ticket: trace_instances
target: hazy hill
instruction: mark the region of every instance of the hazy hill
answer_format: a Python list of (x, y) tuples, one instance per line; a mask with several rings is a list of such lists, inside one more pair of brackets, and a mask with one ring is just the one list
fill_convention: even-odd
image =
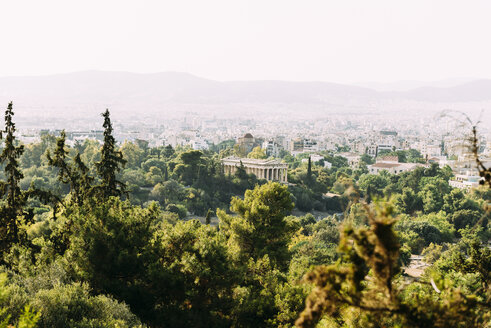
[(182, 103), (208, 103), (285, 102), (322, 102), (328, 99), (337, 99), (350, 98), (361, 99), (377, 97), (377, 93), (372, 90), (355, 86), (321, 82), (250, 81), (220, 82), (201, 78), (185, 73), (169, 72), (150, 74), (140, 74), (121, 72), (89, 71), (48, 76), (30, 77), (8, 77), (0, 78), (0, 98), (15, 99), (19, 101), (36, 102), (53, 101), (57, 103), (125, 103), (142, 102), (154, 105), (161, 103), (173, 102)]
[(491, 99), (491, 80), (477, 80), (469, 82), (463, 84), (451, 87), (423, 87), (404, 92), (394, 93), (390, 93), (389, 95), (396, 98), (402, 98), (425, 101), (457, 102), (484, 101)]
[(379, 91), (386, 92), (402, 92), (424, 87), (431, 87), (444, 88), (453, 87), (458, 85), (463, 84), (476, 80), (475, 78), (450, 78), (446, 79), (433, 81), (404, 80), (392, 82), (364, 82), (356, 83), (352, 84), (355, 85)]
[(169, 72), (150, 74), (141, 74), (122, 72), (88, 71), (65, 74), (33, 77), (0, 77), (0, 102), (5, 104), (12, 99), (18, 104), (34, 107), (41, 106), (114, 106), (146, 108), (159, 108), (165, 104), (218, 104), (243, 103), (263, 104), (274, 103), (297, 104), (362, 104), (390, 99), (402, 99), (432, 102), (462, 102), (491, 100), (491, 80), (477, 80), (450, 87), (423, 87), (407, 91), (393, 92), (383, 92), (357, 86), (323, 82), (248, 81), (237, 81), (221, 82), (197, 77), (187, 73)]

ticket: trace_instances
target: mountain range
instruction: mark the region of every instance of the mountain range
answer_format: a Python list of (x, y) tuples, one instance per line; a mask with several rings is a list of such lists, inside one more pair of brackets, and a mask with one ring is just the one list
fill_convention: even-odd
[[(383, 91), (362, 86), (314, 81), (310, 82), (275, 81), (216, 81), (195, 76), (187, 73), (169, 72), (146, 74), (123, 72), (92, 71), (44, 76), (16, 77), (0, 77), (0, 105), (6, 106), (12, 100), (20, 118), (27, 119), (35, 126), (38, 119), (46, 121), (57, 119), (63, 123), (66, 119), (77, 120), (94, 117), (105, 108), (109, 108), (120, 117), (130, 118), (134, 115), (147, 114), (151, 117), (178, 117), (187, 112), (201, 113), (204, 117), (244, 117), (271, 116), (265, 119), (311, 118), (335, 114), (368, 114), (393, 114), (396, 119), (406, 115), (415, 115), (437, 113), (443, 110), (472, 111), (477, 115), (491, 105), (491, 80), (473, 80), (451, 86), (441, 87), (428, 85), (408, 90), (396, 91)], [(484, 119), (491, 120), (491, 111), (485, 113)]]
[(146, 74), (123, 72), (95, 71), (86, 71), (58, 75), (27, 77), (0, 77), (0, 101), (6, 102), (11, 100), (27, 104), (78, 105), (86, 104), (125, 105), (144, 104), (154, 108), (166, 104), (213, 104), (248, 103), (325, 104), (367, 101), (382, 101), (392, 99), (431, 102), (471, 102), (491, 100), (491, 80), (485, 79), (467, 81), (454, 85), (441, 87), (435, 86), (424, 86), (404, 91), (384, 91), (380, 84), (376, 87), (380, 91), (364, 86), (323, 82), (260, 81), (231, 81), (223, 82), (198, 77), (187, 73), (169, 72)]

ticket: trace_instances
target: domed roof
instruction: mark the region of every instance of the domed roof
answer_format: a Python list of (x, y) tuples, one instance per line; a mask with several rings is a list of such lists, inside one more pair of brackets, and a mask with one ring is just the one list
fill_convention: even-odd
[(247, 138), (252, 139), (253, 137), (250, 133), (246, 133), (243, 138)]

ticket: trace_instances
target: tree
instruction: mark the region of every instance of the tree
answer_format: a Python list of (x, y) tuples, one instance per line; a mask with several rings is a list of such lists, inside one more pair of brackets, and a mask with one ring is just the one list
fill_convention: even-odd
[(458, 210), (454, 212), (449, 216), (449, 220), (454, 226), (457, 231), (463, 228), (468, 227), (473, 227), (482, 217), (484, 227), (487, 223), (487, 218), (482, 216), (482, 214), (478, 211), (465, 209), (463, 210)]
[(126, 160), (125, 167), (130, 168), (137, 168), (141, 167), (141, 163), (144, 161), (145, 155), (145, 151), (139, 147), (137, 143), (130, 142), (125, 140), (123, 144), (120, 149), (120, 150), (124, 159)]
[(115, 140), (112, 134), (113, 128), (110, 119), (110, 114), (108, 108), (102, 115), (104, 118), (103, 128), (104, 126), (104, 140), (101, 152), (101, 160), (95, 164), (96, 166), (97, 172), (101, 180), (99, 187), (103, 198), (107, 198), (111, 196), (121, 196), (126, 192), (125, 188), (125, 184), (117, 179), (116, 175), (126, 163), (121, 152), (116, 150)]
[(15, 320), (15, 316), (14, 319), (11, 312), (8, 308), (2, 306), (6, 303), (8, 304), (9, 298), (13, 297), (10, 295), (8, 286), (6, 286), (7, 280), (7, 274), (2, 272), (0, 275), (0, 328), (12, 328), (16, 327), (23, 328), (35, 328), (38, 321), (40, 317), (40, 313), (36, 313), (35, 311), (32, 311), (30, 305), (25, 305), (24, 310), (17, 320), (17, 325), (9, 325)]
[(231, 237), (231, 242), (239, 247), (239, 257), (246, 259), (251, 258), (257, 260), (267, 255), (274, 266), (283, 269), (287, 266), (290, 256), (288, 245), (294, 233), (300, 227), (284, 219), (285, 217), (293, 209), (294, 205), (287, 187), (277, 183), (269, 183), (261, 186), (257, 186), (252, 190), (247, 190), (243, 199), (233, 197), (231, 204), (231, 210), (240, 216), (234, 217), (228, 215), (222, 210), (217, 210), (217, 214), (220, 220), (220, 231), (224, 230)]
[(145, 277), (145, 269), (151, 263), (156, 261), (152, 254), (144, 254), (150, 243), (154, 227), (159, 215), (158, 209), (151, 207), (144, 209), (132, 206), (128, 202), (112, 197), (103, 202), (89, 201), (80, 206), (73, 206), (67, 219), (73, 222), (73, 232), (70, 237), (69, 248), (65, 254), (69, 264), (75, 268), (79, 278), (89, 282), (95, 292), (111, 294), (118, 299), (124, 300), (137, 313), (143, 309), (152, 309), (152, 291), (149, 291), (148, 282)]
[(410, 188), (404, 188), (401, 194), (397, 194), (394, 200), (396, 206), (400, 212), (411, 215), (418, 211), (423, 211), (423, 205), (421, 197)]
[(360, 156), (360, 161), (366, 164), (366, 165), (370, 165), (375, 163), (374, 159), (369, 155), (368, 154), (364, 154)]
[(483, 162), (479, 154), (479, 140), (477, 132), (477, 125), (473, 124), (467, 116), (467, 120), (472, 126), (472, 127), (471, 150), (476, 162), (480, 177), (483, 178), (478, 182), (482, 185), (487, 184), (491, 189), (491, 167), (486, 167)]
[(311, 185), (313, 181), (312, 180), (312, 167), (311, 156), (309, 156), (308, 159), (307, 176), (307, 182), (310, 186)]
[(259, 146), (256, 146), (247, 156), (248, 158), (257, 159), (265, 159), (267, 158), (266, 151), (267, 150), (263, 149)]
[(176, 178), (182, 183), (186, 185), (192, 185), (199, 179), (201, 171), (205, 169), (202, 158), (203, 154), (200, 150), (191, 150), (180, 154), (178, 160), (178, 164), (174, 168), (173, 173)]
[[(445, 285), (437, 289), (434, 281), (417, 281), (407, 284), (398, 280), (400, 249), (397, 236), (392, 228), (396, 220), (392, 216), (393, 210), (389, 203), (381, 207), (375, 213), (366, 205), (370, 227), (353, 228), (347, 225), (342, 234), (339, 249), (343, 254), (343, 260), (328, 266), (319, 266), (306, 275), (306, 280), (312, 283), (314, 287), (306, 302), (306, 308), (296, 322), (297, 327), (315, 327), (319, 321), (323, 320), (323, 326), (376, 327), (475, 327), (486, 327), (489, 322), (489, 303), (485, 303), (488, 296), (482, 300), (474, 294), (464, 294), (461, 288)], [(479, 265), (467, 263), (470, 270), (481, 270), (486, 264), (489, 268), (489, 249), (474, 256)]]
[(389, 176), (386, 175), (382, 173), (377, 175), (369, 174), (365, 174), (360, 177), (358, 184), (360, 188), (364, 191), (366, 196), (370, 199), (374, 196), (377, 197), (377, 196), (382, 197), (383, 195), (383, 191), (387, 186), (390, 182)]
[(109, 294), (117, 300), (124, 301), (139, 318), (151, 327), (167, 326), (172, 327), (185, 326), (196, 327), (230, 327), (229, 313), (232, 306), (233, 282), (237, 280), (232, 263), (229, 259), (226, 238), (214, 228), (202, 224), (197, 220), (179, 221), (174, 224), (166, 222), (158, 206), (152, 204), (144, 209), (117, 198), (112, 197), (105, 201), (89, 203), (74, 208), (70, 215), (75, 227), (69, 249), (65, 255), (70, 270), (76, 273), (77, 279), (89, 282), (94, 294)]
[(0, 139), (5, 139), (4, 147), (0, 157), (0, 164), (4, 164), (4, 169), (6, 181), (0, 181), (0, 196), (6, 200), (0, 207), (0, 253), (8, 251), (13, 244), (25, 240), (26, 235), (22, 227), (32, 222), (33, 216), (32, 210), (27, 212), (23, 209), (26, 205), (29, 193), (20, 189), (19, 182), (24, 177), (19, 167), (19, 157), (23, 154), (24, 150), (23, 145), (15, 146), (15, 124), (12, 119), (14, 114), (12, 102), (10, 102), (5, 113), (5, 129), (0, 132)]
[(454, 213), (460, 210), (469, 210), (480, 211), (481, 209), (478, 203), (474, 200), (470, 198), (465, 196), (463, 192), (459, 189), (454, 189), (448, 194), (444, 196), (444, 204), (442, 210), (449, 214)]
[(46, 155), (49, 165), (58, 168), (58, 180), (63, 183), (70, 185), (70, 192), (74, 198), (75, 202), (80, 205), (92, 192), (93, 177), (89, 176), (89, 169), (82, 160), (79, 152), (73, 159), (73, 163), (68, 163), (67, 157), (68, 153), (65, 147), (65, 137), (66, 139), (65, 131), (62, 131), (60, 137), (56, 139), (56, 147), (52, 156), (49, 150), (47, 150)]
[(161, 153), (164, 157), (169, 158), (174, 155), (175, 152), (173, 148), (169, 143), (167, 146), (165, 146)]

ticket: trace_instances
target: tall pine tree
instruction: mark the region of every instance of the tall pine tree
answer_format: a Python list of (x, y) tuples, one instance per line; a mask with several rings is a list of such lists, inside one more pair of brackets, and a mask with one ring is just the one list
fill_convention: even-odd
[(312, 168), (311, 157), (310, 155), (308, 159), (307, 176), (307, 183), (309, 186), (312, 185), (313, 180), (312, 179)]
[(92, 187), (93, 177), (89, 176), (89, 169), (81, 159), (79, 152), (72, 160), (73, 163), (69, 163), (67, 159), (68, 152), (65, 148), (66, 135), (65, 131), (61, 131), (61, 136), (57, 140), (56, 147), (54, 150), (52, 156), (49, 150), (47, 151), (46, 156), (50, 165), (58, 168), (58, 179), (63, 183), (70, 185), (70, 193), (73, 199), (77, 204), (81, 205), (86, 198), (92, 194)]
[(22, 191), (19, 185), (20, 180), (24, 177), (19, 167), (19, 157), (24, 153), (24, 146), (15, 146), (15, 124), (12, 119), (14, 114), (12, 102), (10, 102), (5, 113), (5, 127), (3, 131), (0, 131), (0, 139), (4, 139), (4, 147), (0, 156), (0, 162), (4, 167), (6, 181), (0, 181), (0, 195), (2, 198), (2, 203), (0, 207), (0, 253), (8, 251), (13, 244), (24, 240), (25, 234), (22, 228), (32, 221), (33, 215), (32, 211), (28, 212), (24, 211), (28, 196), (28, 192)]
[(104, 141), (101, 153), (101, 160), (96, 163), (96, 169), (101, 181), (98, 189), (101, 191), (103, 199), (112, 196), (121, 196), (126, 193), (125, 184), (117, 179), (116, 174), (123, 168), (126, 163), (126, 160), (124, 160), (121, 152), (116, 150), (115, 139), (112, 134), (113, 129), (111, 123), (109, 110), (107, 109), (102, 115), (104, 118), (103, 128), (104, 126)]

